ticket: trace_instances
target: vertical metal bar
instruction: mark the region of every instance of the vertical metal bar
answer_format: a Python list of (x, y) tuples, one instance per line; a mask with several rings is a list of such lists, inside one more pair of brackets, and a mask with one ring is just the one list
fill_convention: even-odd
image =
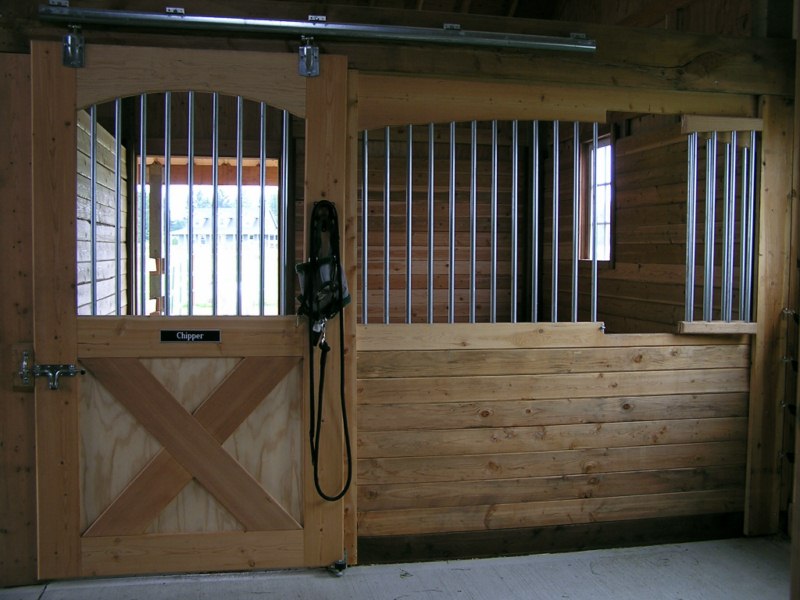
[(490, 322), (495, 323), (497, 319), (497, 228), (498, 184), (498, 123), (496, 119), (491, 122), (491, 181), (490, 204), (490, 311)]
[(703, 320), (708, 321), (712, 320), (713, 316), (714, 257), (715, 231), (716, 174), (717, 132), (713, 132), (706, 145), (706, 181), (705, 230), (704, 287)]
[(573, 123), (573, 205), (572, 209), (573, 213), (572, 232), (572, 254), (571, 275), (572, 281), (571, 292), (571, 322), (577, 322), (578, 318), (578, 274), (579, 258), (580, 196), (580, 125), (577, 121)]
[[(266, 300), (265, 289), (267, 285), (266, 278), (266, 222), (267, 218), (266, 197), (266, 127), (267, 123), (266, 112), (266, 103), (260, 102), (259, 166), (259, 179), (260, 193), (259, 197), (260, 229), (260, 281), (259, 304), (259, 311), (262, 316), (266, 313)], [(269, 283), (274, 286), (274, 281)]]
[(685, 321), (694, 321), (695, 264), (696, 260), (696, 229), (698, 158), (698, 132), (693, 132), (688, 135), (688, 162), (687, 185), (687, 218), (686, 241), (686, 268), (685, 291)]
[(242, 96), (237, 96), (237, 121), (236, 144), (236, 169), (237, 203), (236, 216), (237, 214), (236, 247), (237, 254), (236, 261), (236, 315), (242, 315), (242, 276), (243, 224), (243, 130), (243, 119), (244, 115), (243, 100)]
[(218, 274), (219, 270), (218, 259), (218, 234), (219, 198), (219, 93), (212, 93), (212, 224), (212, 314), (216, 315), (218, 311)]
[(518, 320), (517, 304), (518, 300), (518, 264), (519, 260), (518, 251), (518, 220), (519, 188), (519, 123), (515, 119), (512, 123), (512, 168), (511, 211), (511, 289), (510, 293), (511, 307), (511, 322), (515, 324)]
[(427, 319), (428, 323), (433, 323), (434, 317), (434, 209), (435, 157), (435, 142), (434, 138), (435, 130), (435, 125), (431, 122), (428, 127), (428, 225), (427, 230), (428, 238), (428, 282)]
[(91, 315), (97, 315), (97, 252), (98, 248), (97, 243), (97, 134), (97, 109), (96, 105), (92, 105), (89, 110), (90, 118), (90, 152), (90, 214), (90, 266), (91, 310)]
[(384, 190), (384, 265), (383, 273), (384, 275), (384, 284), (383, 288), (384, 294), (384, 323), (390, 322), (390, 244), (390, 184), (391, 160), (390, 137), (390, 128), (385, 126), (385, 145)]
[(121, 263), (122, 259), (121, 252), (122, 235), (121, 231), (122, 223), (122, 160), (121, 156), (122, 144), (122, 100), (116, 97), (114, 105), (115, 137), (115, 165), (114, 169), (115, 185), (115, 250), (114, 254), (115, 260), (115, 314), (119, 316), (122, 312), (122, 295), (123, 291)]
[(362, 134), (362, 268), (361, 272), (362, 282), (362, 324), (368, 324), (368, 232), (369, 210), (368, 206), (369, 192), (369, 164), (368, 133), (365, 129)]
[(730, 182), (730, 200), (728, 240), (729, 253), (728, 254), (728, 268), (729, 276), (728, 287), (729, 305), (727, 319), (732, 321), (733, 304), (734, 266), (735, 244), (736, 218), (736, 193), (737, 195), (736, 182), (738, 144), (737, 131), (731, 131), (731, 159)]
[(755, 131), (750, 131), (750, 155), (747, 197), (748, 210), (747, 222), (746, 265), (747, 272), (744, 288), (745, 303), (743, 316), (741, 318), (746, 321), (752, 321), (752, 305), (753, 267), (755, 210), (757, 149), (756, 145), (757, 139)]
[(551, 285), (551, 322), (558, 322), (558, 287), (559, 227), (559, 143), (559, 120), (553, 121), (553, 167), (552, 226), (552, 262)]
[(448, 297), (448, 306), (449, 322), (454, 324), (455, 320), (455, 238), (456, 216), (456, 123), (451, 121), (450, 126), (449, 199), (449, 216), (448, 223), (449, 245), (449, 274)]
[(165, 267), (164, 314), (168, 315), (172, 314), (170, 287), (171, 285), (171, 277), (170, 273), (171, 263), (171, 205), (170, 201), (171, 197), (171, 166), (172, 146), (171, 131), (172, 127), (171, 92), (165, 92), (165, 103), (164, 108), (165, 112), (164, 127), (165, 152), (164, 175), (164, 185), (165, 189), (164, 200), (164, 226), (165, 234), (164, 238), (165, 242), (164, 247)]
[(409, 124), (407, 128), (407, 162), (406, 199), (406, 322), (411, 324), (412, 318), (412, 264), (413, 228), (412, 224), (413, 212), (413, 126)]
[(729, 251), (728, 244), (730, 196), (730, 168), (731, 166), (730, 155), (731, 146), (729, 142), (723, 142), (724, 166), (723, 172), (722, 225), (722, 249), (721, 272), (720, 299), (720, 318), (728, 321), (727, 317), (729, 304), (729, 298), (727, 294), (729, 274), (728, 269), (728, 255)]
[(590, 317), (590, 322), (597, 322), (598, 304), (598, 274), (597, 211), (597, 184), (598, 170), (597, 165), (598, 143), (598, 123), (594, 121), (592, 131), (592, 154), (590, 180), (590, 193), (589, 212), (590, 230), (591, 272), (591, 294)]
[(139, 236), (139, 304), (137, 314), (145, 315), (147, 290), (146, 281), (147, 270), (146, 249), (147, 203), (146, 185), (147, 181), (147, 126), (147, 94), (140, 94), (140, 121), (139, 136), (140, 176), (139, 221), (140, 227)]
[(188, 300), (188, 314), (193, 316), (194, 312), (193, 278), (194, 270), (194, 177), (195, 139), (195, 95), (193, 91), (188, 91), (188, 157), (187, 168), (188, 192), (188, 221), (187, 225), (188, 237), (188, 264), (187, 268), (188, 286), (187, 296)]
[(740, 218), (739, 223), (739, 236), (740, 242), (739, 265), (739, 297), (738, 314), (740, 320), (744, 320), (745, 296), (744, 291), (746, 276), (746, 264), (747, 224), (748, 210), (747, 193), (749, 185), (749, 149), (746, 145), (742, 148), (741, 187)]
[(281, 147), (278, 218), (279, 224), (278, 238), (279, 250), (279, 315), (285, 315), (290, 313), (291, 294), (286, 293), (290, 286), (290, 279), (293, 275), (289, 267), (290, 255), (290, 233), (289, 229), (290, 217), (290, 170), (291, 124), (290, 115), (287, 110), (282, 110), (282, 126)]
[(471, 130), (470, 153), (471, 158), (470, 167), (470, 271), (469, 280), (470, 294), (469, 323), (476, 323), (476, 257), (477, 235), (477, 121), (473, 120), (471, 123)]
[(732, 130), (730, 143), (725, 144), (726, 151), (725, 156), (725, 197), (723, 211), (723, 272), (721, 293), (722, 301), (722, 319), (728, 322), (732, 320), (733, 294), (733, 271), (735, 219), (735, 212), (737, 140), (736, 132)]
[(539, 120), (532, 121), (531, 142), (532, 149), (531, 154), (531, 231), (531, 247), (531, 322), (538, 322), (539, 296), (539, 264), (540, 260), (539, 251), (540, 242), (539, 238), (540, 224), (540, 173)]

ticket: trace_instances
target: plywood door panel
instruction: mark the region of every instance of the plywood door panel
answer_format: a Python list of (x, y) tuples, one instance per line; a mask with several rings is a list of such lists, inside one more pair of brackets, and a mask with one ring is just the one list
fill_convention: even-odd
[(282, 529), (300, 529), (300, 525), (233, 459), (220, 446), (218, 440), (177, 402), (137, 359), (84, 359), (83, 363), (166, 449), (172, 458), (214, 495), (247, 529), (261, 531), (277, 528)]
[[(85, 536), (120, 535), (130, 535), (144, 532), (151, 523), (192, 479), (192, 474), (178, 463), (170, 453), (162, 449), (149, 461), (127, 485), (125, 490), (98, 517), (85, 532)], [(297, 359), (289, 357), (280, 360), (246, 358), (226, 377), (214, 391), (193, 413), (194, 418), (221, 443), (231, 436), (246, 418), (298, 363)], [(275, 400), (287, 401), (283, 396)]]

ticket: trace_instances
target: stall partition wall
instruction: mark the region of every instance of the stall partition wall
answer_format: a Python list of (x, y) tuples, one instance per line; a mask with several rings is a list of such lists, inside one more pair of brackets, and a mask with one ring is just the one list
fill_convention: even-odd
[[(570, 96), (569, 102), (527, 92), (519, 86), (452, 82), (440, 87), (425, 79), (360, 76), (360, 118), (370, 156), (361, 188), (378, 197), (362, 204), (369, 235), (358, 232), (367, 256), (359, 283), (370, 285), (358, 330), (359, 537), (387, 540), (392, 537), (614, 521), (624, 528), (633, 520), (677, 516), (718, 515), (740, 520), (749, 534), (774, 528), (779, 495), (753, 486), (776, 481), (763, 474), (777, 471), (778, 452), (756, 450), (766, 443), (773, 451), (779, 419), (769, 401), (782, 387), (777, 372), (770, 382), (760, 360), (779, 365), (774, 353), (782, 323), (780, 310), (771, 310), (772, 294), (763, 283), (780, 280), (784, 269), (763, 258), (787, 250), (786, 218), (765, 207), (764, 198), (779, 188), (777, 177), (789, 172), (778, 148), (788, 152), (775, 116), (781, 112), (781, 102), (766, 100), (758, 111), (765, 116), (759, 188), (763, 197), (758, 220), (759, 275), (755, 288), (756, 323), (745, 327), (757, 337), (739, 334), (694, 336), (663, 333), (683, 319), (686, 223), (686, 135), (679, 132), (680, 158), (670, 162), (681, 188), (668, 203), (681, 230), (675, 238), (682, 256), (668, 284), (674, 286), (675, 308), (662, 323), (646, 323), (648, 334), (604, 335), (602, 322), (562, 323), (446, 323), (434, 291), (434, 320), (417, 310), (405, 313), (407, 236), (390, 229), (389, 269), (375, 240), (384, 241), (380, 183), (371, 179), (391, 153), (407, 157), (408, 124), (413, 122), (413, 141), (445, 141), (449, 124), (492, 119), (602, 122), (606, 115)], [(697, 96), (665, 97), (659, 111), (676, 114), (707, 112), (712, 105), (723, 116), (755, 117), (752, 98), (735, 107), (734, 96), (708, 94), (702, 107)], [(403, 187), (417, 189), (427, 174), (416, 168), (407, 185), (402, 166), (385, 188), (404, 207)], [(629, 102), (610, 93), (602, 98), (610, 111), (653, 110), (646, 97)], [(627, 269), (632, 283), (645, 290), (653, 282), (637, 281), (637, 271), (654, 272), (660, 268), (636, 264)], [(422, 280), (427, 270), (411, 254), (412, 282)], [(415, 227), (420, 221), (414, 197), (412, 244), (426, 246)], [(379, 293), (381, 273), (389, 273), (389, 300)], [(434, 213), (434, 226), (447, 231), (445, 213)], [(443, 179), (437, 172), (435, 193), (444, 205)], [(433, 256), (435, 269), (453, 258), (440, 253)], [(406, 218), (397, 205), (391, 223)], [(462, 152), (455, 160), (468, 165), (469, 157)], [(425, 123), (436, 123), (432, 137)], [(457, 124), (455, 137), (467, 135)], [(760, 345), (773, 338), (773, 349)], [(648, 314), (646, 301), (637, 313)]]
[[(83, 144), (86, 121), (76, 110), (117, 97), (135, 96), (143, 90), (192, 90), (223, 93), (263, 101), (306, 119), (307, 162), (317, 167), (307, 171), (305, 198), (327, 198), (339, 204), (343, 222), (347, 223), (348, 76), (344, 59), (324, 57), (322, 78), (300, 79), (292, 56), (136, 48), (138, 71), (131, 71), (130, 48), (88, 47), (87, 68), (78, 71), (61, 66), (61, 45), (35, 41), (31, 54), (33, 155), (35, 362), (75, 364), (86, 372), (73, 378), (62, 377), (56, 390), (40, 378), (36, 383), (38, 566), (40, 578), (327, 565), (346, 555), (344, 503), (324, 503), (314, 491), (305, 433), (308, 428), (305, 331), (292, 317), (78, 316), (76, 297), (76, 250), (87, 247), (85, 225), (76, 225), (76, 188), (81, 206), (81, 186), (76, 186), (78, 145)], [(320, 471), (323, 487), (340, 488), (343, 478), (341, 431), (331, 426), (322, 442)], [(164, 331), (211, 331), (220, 341), (200, 344), (162, 342)], [(110, 228), (98, 215), (88, 221), (92, 229)], [(90, 269), (104, 269), (103, 260), (92, 260)], [(87, 222), (81, 208), (77, 221)], [(106, 212), (102, 202), (93, 208)], [(346, 370), (355, 364), (345, 359)]]

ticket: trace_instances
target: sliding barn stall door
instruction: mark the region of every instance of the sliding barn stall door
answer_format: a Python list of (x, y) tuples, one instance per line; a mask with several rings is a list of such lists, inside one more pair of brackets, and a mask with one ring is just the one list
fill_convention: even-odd
[[(305, 325), (298, 327), (293, 317), (78, 317), (76, 302), (76, 110), (93, 103), (156, 90), (192, 90), (245, 96), (305, 118), (307, 152), (306, 200), (326, 198), (338, 203), (344, 224), (347, 133), (347, 61), (340, 57), (323, 57), (321, 78), (306, 79), (297, 75), (294, 55), (89, 46), (85, 70), (62, 67), (60, 44), (32, 42), (33, 200), (35, 219), (35, 361), (40, 364), (74, 364), (86, 374), (61, 378), (56, 390), (40, 377), (36, 383), (36, 410), (39, 578), (51, 578), (156, 572), (182, 572), (328, 565), (345, 555), (343, 503), (326, 503), (315, 494), (308, 450), (307, 359)], [(320, 467), (324, 487), (334, 490), (343, 482), (342, 433), (330, 424)], [(221, 341), (201, 344), (162, 343), (162, 330), (218, 330)], [(354, 369), (350, 359), (345, 357), (345, 369)]]

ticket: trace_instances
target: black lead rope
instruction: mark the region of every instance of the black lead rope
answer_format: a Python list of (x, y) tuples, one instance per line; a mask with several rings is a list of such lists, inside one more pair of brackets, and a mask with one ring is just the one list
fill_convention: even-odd
[[(334, 204), (326, 201), (316, 202), (312, 212), (311, 227), (311, 257), (307, 264), (310, 268), (305, 274), (304, 297), (301, 297), (301, 312), (309, 317), (309, 351), (310, 409), (309, 438), (315, 488), (320, 497), (331, 502), (341, 499), (349, 489), (352, 479), (352, 455), (346, 407), (344, 354), (345, 350), (344, 337), (344, 318), (343, 309), (345, 302), (344, 296), (346, 288), (339, 258), (338, 218)], [(340, 400), (347, 464), (347, 475), (343, 488), (335, 494), (329, 495), (322, 490), (319, 479), (319, 457), (325, 377), (327, 356), (331, 349), (326, 340), (325, 331), (328, 318), (334, 316), (338, 311), (340, 322), (339, 348), (340, 352)], [(322, 307), (315, 308), (314, 302), (318, 294), (314, 294), (314, 287), (321, 269), (319, 254), (320, 250), (322, 226), (317, 212), (328, 208), (330, 224), (329, 231), (331, 252), (330, 257), (332, 268), (338, 281), (338, 305), (328, 309), (324, 315)], [(317, 345), (320, 349), (320, 361), (319, 390), (315, 391), (314, 350)]]

